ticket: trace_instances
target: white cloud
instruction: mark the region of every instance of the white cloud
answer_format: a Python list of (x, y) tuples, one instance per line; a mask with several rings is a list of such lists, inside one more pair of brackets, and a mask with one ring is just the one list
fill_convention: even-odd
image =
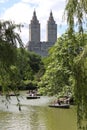
[[(21, 22), (28, 22), (28, 12), (30, 12), (30, 9), (31, 10), (27, 4), (21, 3), (17, 3), (19, 4), (15, 4), (10, 8), (6, 10), (3, 16), (3, 19), (6, 19), (13, 20), (18, 23)], [(31, 14), (32, 13), (30, 13), (30, 14)]]
[(8, 1), (9, 0), (0, 0), (0, 3), (4, 3)]
[(26, 28), (25, 26), (22, 30), (22, 31), (21, 35), (24, 42), (28, 42), (29, 38), (29, 32), (28, 25), (30, 22), (30, 21), (32, 18), (33, 12), (35, 8), (37, 16), (37, 17), (41, 25), (41, 40), (46, 40), (46, 27), (47, 21), (49, 17), (50, 11), (52, 10), (54, 18), (54, 19), (58, 25), (59, 26), (61, 24), (63, 13), (65, 6), (65, 1), (67, 0), (57, 0), (53, 1), (49, 0), (20, 0), (22, 1), (16, 4), (16, 2), (12, 7), (7, 9), (3, 14), (3, 17), (2, 18), (6, 20), (12, 20), (16, 22), (17, 23), (26, 23), (24, 24), (28, 26)]

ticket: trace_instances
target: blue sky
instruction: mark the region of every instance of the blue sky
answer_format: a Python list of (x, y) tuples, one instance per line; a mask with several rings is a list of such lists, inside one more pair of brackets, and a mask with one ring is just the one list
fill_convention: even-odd
[(62, 19), (64, 11), (65, 6), (66, 4), (66, 0), (54, 0), (56, 1), (50, 0), (0, 0), (0, 19), (6, 20), (10, 20), (15, 22), (16, 23), (20, 23), (26, 25), (22, 28), (20, 36), (25, 44), (29, 41), (29, 27), (30, 21), (32, 18), (33, 13), (34, 9), (36, 10), (36, 14), (39, 21), (41, 25), (41, 41), (46, 41), (46, 27), (47, 21), (49, 17), (50, 12), (52, 9), (54, 20), (55, 20), (57, 25), (58, 31), (57, 30), (58, 37), (63, 33), (65, 32), (66, 28), (66, 22)]

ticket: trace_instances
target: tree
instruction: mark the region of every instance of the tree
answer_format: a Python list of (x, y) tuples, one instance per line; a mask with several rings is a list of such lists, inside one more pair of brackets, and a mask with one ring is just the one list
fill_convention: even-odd
[(75, 78), (74, 73), (74, 67), (76, 66), (74, 62), (75, 58), (81, 53), (87, 41), (86, 38), (87, 35), (85, 33), (84, 36), (85, 41), (83, 45), (79, 43), (79, 41), (81, 37), (79, 34), (75, 34), (74, 36), (75, 44), (72, 44), (72, 39), (68, 37), (68, 35), (67, 33), (65, 34), (59, 38), (58, 39), (55, 45), (51, 48), (49, 53), (50, 53), (48, 58), (46, 58), (45, 63), (45, 65), (46, 71), (44, 75), (41, 79), (41, 83), (40, 81), (39, 84), (40, 88), (41, 86), (40, 91), (42, 91), (46, 94), (55, 95), (59, 95), (59, 94), (61, 91), (65, 93), (71, 92), (72, 94), (74, 87), (73, 87), (74, 85)]
[(18, 33), (15, 32), (16, 28), (20, 29), (20, 25), (16, 25), (16, 24), (10, 21), (0, 21), (0, 61), (4, 63), (4, 66), (6, 63), (6, 66), (10, 65), (11, 63), (12, 65), (15, 60), (16, 56), (16, 49), (19, 44), (22, 48), (23, 46), (23, 44), (21, 39)]
[[(87, 119), (87, 103), (86, 99), (87, 97), (86, 92), (87, 90), (86, 83), (87, 85), (86, 76), (87, 75), (86, 68), (87, 70), (86, 66), (87, 62), (86, 59), (87, 61), (86, 55), (87, 57), (87, 46), (85, 46), (83, 50), (82, 54), (81, 54), (75, 59), (74, 64), (75, 65), (73, 70), (75, 75), (75, 87), (74, 91), (77, 103), (77, 115), (78, 125), (78, 129), (87, 129), (87, 126), (84, 126), (82, 122), (85, 120), (83, 119)], [(86, 26), (87, 22), (86, 18), (87, 12), (87, 0), (68, 0), (66, 6), (65, 11), (67, 16), (68, 30), (68, 36), (71, 37), (72, 41), (73, 41), (74, 41), (73, 32), (74, 34), (76, 27), (78, 32), (80, 35), (81, 33), (81, 39), (78, 41), (82, 44), (84, 44), (85, 40), (84, 39), (84, 32), (86, 32)], [(71, 42), (73, 43), (75, 42)]]
[(17, 47), (18, 45), (22, 47), (23, 47), (23, 44), (21, 39), (18, 33), (17, 34), (15, 30), (18, 28), (20, 31), (20, 25), (16, 25), (16, 24), (10, 21), (0, 21), (0, 79), (1, 83), (0, 81), (2, 88), (2, 90), (6, 90), (6, 87), (8, 90), (7, 86), (8, 88), (9, 80), (8, 81), (11, 69), (11, 65), (15, 65), (15, 62), (17, 58)]
[[(10, 80), (11, 82), (11, 78), (15, 77), (13, 76), (15, 72), (18, 72), (15, 66), (13, 67), (11, 66), (15, 65), (15, 62), (17, 58), (17, 49), (18, 45), (21, 47), (23, 47), (23, 44), (21, 39), (18, 33), (16, 33), (16, 29), (18, 29), (20, 32), (20, 29), (21, 25), (18, 25), (14, 23), (11, 21), (0, 21), (0, 84), (2, 88), (1, 89), (6, 96), (7, 101), (9, 98), (9, 96), (8, 95), (10, 90), (14, 90), (14, 87), (13, 88), (9, 88), (9, 86), (11, 83)], [(12, 84), (15, 84), (18, 79), (16, 78), (15, 78), (13, 83)], [(19, 110), (20, 108), (20, 103), (19, 105)], [(12, 75), (13, 77), (10, 76)], [(12, 85), (14, 86), (16, 85)]]
[(24, 49), (21, 50), (20, 48), (18, 49), (17, 50), (17, 56), (16, 67), (18, 68), (20, 75), (21, 80), (33, 80), (34, 78), (33, 71), (30, 65), (30, 56), (29, 58), (30, 54), (30, 53)]

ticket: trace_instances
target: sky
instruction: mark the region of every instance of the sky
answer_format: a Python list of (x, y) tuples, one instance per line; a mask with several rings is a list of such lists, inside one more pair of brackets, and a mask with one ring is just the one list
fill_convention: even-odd
[(34, 10), (36, 11), (37, 18), (39, 21), (41, 28), (41, 41), (46, 41), (46, 27), (47, 21), (49, 18), (50, 12), (52, 11), (55, 22), (56, 20), (57, 28), (57, 35), (58, 37), (65, 32), (66, 28), (66, 24), (65, 19), (63, 16), (66, 3), (66, 0), (0, 0), (0, 20), (9, 20), (13, 21), (18, 24), (23, 24), (24, 26), (21, 30), (20, 37), (21, 35), (21, 38), (25, 45), (26, 45), (26, 44), (29, 40), (29, 27), (30, 21), (32, 18)]

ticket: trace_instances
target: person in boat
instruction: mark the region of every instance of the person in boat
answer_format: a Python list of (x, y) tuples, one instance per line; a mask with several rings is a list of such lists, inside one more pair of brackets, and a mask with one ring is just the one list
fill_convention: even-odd
[(29, 96), (32, 96), (32, 91), (29, 91)]
[(64, 104), (70, 104), (70, 99), (67, 95), (64, 99)]
[(58, 99), (57, 101), (58, 105), (61, 105), (61, 101)]
[(32, 95), (30, 96), (34, 97), (35, 96), (33, 92), (32, 91)]

